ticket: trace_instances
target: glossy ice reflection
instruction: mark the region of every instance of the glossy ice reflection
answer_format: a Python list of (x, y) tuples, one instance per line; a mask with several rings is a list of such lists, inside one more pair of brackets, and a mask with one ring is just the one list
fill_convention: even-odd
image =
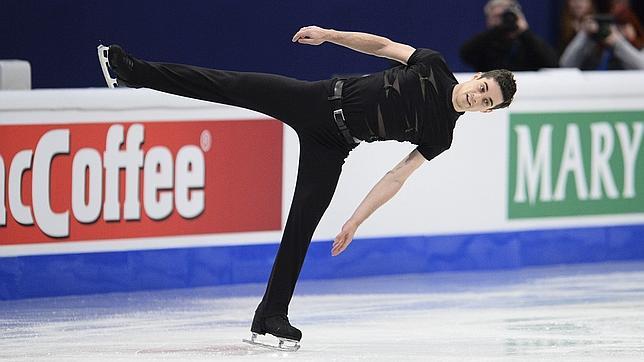
[(301, 350), (295, 353), (276, 352), (246, 345), (240, 340), (249, 336), (250, 319), (263, 290), (261, 284), (168, 291), (55, 298), (0, 302), (0, 358), (14, 361), (157, 360), (236, 360), (299, 359), (317, 361), (339, 360), (524, 361), (569, 361), (644, 360), (644, 262), (538, 268), (513, 271), (442, 273), (325, 281), (305, 281), (300, 284), (291, 307), (290, 320), (304, 332)]

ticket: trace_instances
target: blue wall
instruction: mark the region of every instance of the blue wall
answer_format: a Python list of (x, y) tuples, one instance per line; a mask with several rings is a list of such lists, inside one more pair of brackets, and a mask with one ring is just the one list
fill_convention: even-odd
[[(644, 225), (618, 226), (490, 233), (480, 234), (432, 236), (411, 236), (355, 240), (340, 257), (330, 257), (331, 242), (316, 242), (311, 245), (300, 279), (343, 278), (378, 275), (443, 271), (508, 269), (532, 266), (644, 259), (644, 245), (640, 236), (644, 233)], [(0, 300), (82, 294), (193, 287), (267, 281), (278, 245), (257, 245), (151, 250), (78, 254), (29, 256), (0, 258)]]
[[(146, 59), (186, 63), (223, 69), (270, 72), (311, 80), (327, 78), (335, 74), (367, 73), (377, 71), (388, 65), (385, 60), (377, 59), (333, 46), (318, 48), (292, 44), (290, 40), (293, 33), (302, 26), (312, 24), (344, 30), (356, 30), (376, 33), (419, 47), (429, 47), (442, 51), (454, 71), (470, 71), (459, 61), (458, 48), (468, 37), (484, 28), (483, 6), (486, 0), (456, 0), (448, 1), (428, 0), (402, 1), (380, 0), (358, 1), (337, 0), (317, 1), (231, 1), (195, 0), (182, 2), (165, 0), (153, 1), (3, 0), (0, 9), (0, 59), (26, 59), (32, 63), (32, 82), (34, 88), (58, 88), (104, 86), (96, 58), (95, 46), (99, 43), (119, 43), (135, 55)], [(561, 0), (538, 1), (523, 1), (523, 6), (533, 31), (555, 44)]]

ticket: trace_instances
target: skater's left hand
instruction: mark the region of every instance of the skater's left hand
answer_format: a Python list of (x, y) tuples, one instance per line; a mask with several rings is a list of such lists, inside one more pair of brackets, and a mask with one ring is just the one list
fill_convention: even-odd
[(358, 226), (348, 220), (343, 226), (341, 231), (335, 238), (332, 248), (332, 256), (336, 256), (343, 252), (348, 246), (351, 243)]

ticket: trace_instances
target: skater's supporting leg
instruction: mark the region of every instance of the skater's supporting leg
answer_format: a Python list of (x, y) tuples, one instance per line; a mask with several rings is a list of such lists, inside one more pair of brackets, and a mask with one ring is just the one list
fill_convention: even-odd
[(319, 145), (314, 141), (310, 141), (305, 137), (300, 138), (300, 160), (295, 191), (281, 243), (264, 297), (256, 312), (252, 330), (259, 333), (267, 332), (273, 334), (270, 330), (263, 330), (265, 326), (261, 324), (262, 319), (272, 316), (286, 316), (288, 312), (288, 307), (314, 231), (327, 208), (335, 191), (344, 161), (349, 149), (327, 148)]

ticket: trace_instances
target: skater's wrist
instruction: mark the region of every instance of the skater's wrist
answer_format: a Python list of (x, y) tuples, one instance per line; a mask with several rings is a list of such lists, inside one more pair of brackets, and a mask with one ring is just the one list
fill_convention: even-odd
[(326, 41), (331, 42), (335, 42), (340, 40), (341, 36), (341, 32), (338, 31), (334, 29), (323, 29), (323, 39)]
[(346, 228), (357, 229), (361, 223), (361, 221), (354, 218), (350, 218), (345, 224), (345, 226)]

